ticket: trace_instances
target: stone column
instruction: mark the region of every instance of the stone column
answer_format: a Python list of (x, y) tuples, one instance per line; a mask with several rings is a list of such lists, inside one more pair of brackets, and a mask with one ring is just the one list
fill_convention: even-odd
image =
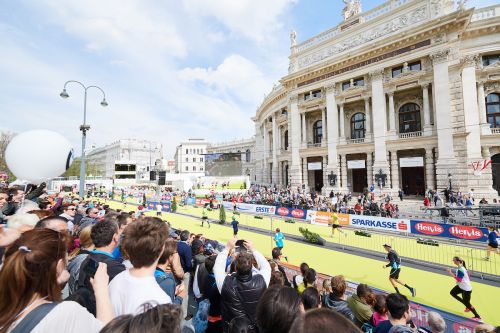
[(268, 132), (266, 124), (268, 120), (266, 119), (263, 124), (263, 139), (264, 143), (263, 148), (264, 146), (263, 161), (263, 171), (262, 169), (263, 177), (263, 182), (265, 183), (269, 183), (270, 181), (269, 169), (268, 165), (269, 147), (269, 143)]
[(366, 133), (365, 137), (369, 140), (371, 136), (371, 125), (370, 106), (370, 99), (369, 97), (365, 97), (364, 102), (365, 100), (365, 117), (366, 129)]
[(485, 96), (484, 87), (484, 81), (479, 81), (478, 84), (478, 93), (477, 91), (478, 99), (478, 109), (480, 120), (481, 134), (482, 134), (486, 135), (491, 134), (491, 130), (490, 126), (487, 121), (486, 112)]
[(324, 147), (326, 146), (327, 138), (327, 133), (326, 116), (326, 112), (324, 108), (322, 111), (322, 135), (321, 146)]
[(435, 182), (434, 163), (433, 152), (433, 148), (426, 148), (425, 153), (425, 172), (426, 190), (433, 189), (435, 189)]
[(391, 186), (393, 190), (397, 191), (400, 187), (401, 189), (399, 178), (399, 163), (397, 154), (397, 150), (393, 150), (392, 152), (391, 150), (391, 172), (392, 182)]
[(305, 186), (306, 191), (309, 192), (308, 176), (308, 172), (307, 157), (306, 157), (302, 159), (303, 162), (302, 165), (303, 176), (302, 174), (303, 179), (303, 183)]
[(467, 157), (475, 159), (481, 158), (481, 147), (479, 125), (479, 115), (477, 99), (478, 100), (476, 85), (476, 72), (475, 68), (478, 58), (477, 54), (472, 56), (467, 56), (461, 59), (463, 64), (462, 75), (462, 91), (464, 110), (464, 119), (466, 131), (468, 134), (466, 138), (466, 145)]
[(278, 162), (278, 166), (277, 179), (276, 183), (280, 188), (283, 184), (282, 174), (283, 162), (279, 161), (281, 162)]
[(306, 119), (306, 114), (304, 113), (301, 114), (302, 118), (302, 142), (304, 147), (307, 147), (307, 136)]
[(272, 117), (272, 162), (272, 166), (271, 183), (277, 184), (279, 182), (278, 175), (278, 161), (277, 157), (278, 153), (279, 145), (278, 143), (279, 137), (277, 122), (277, 113), (274, 113)]
[(373, 163), (372, 152), (367, 152), (366, 164), (367, 172), (367, 177), (368, 187), (369, 189), (371, 185), (374, 184), (373, 171)]
[(277, 153), (280, 154), (281, 154), (282, 144), (282, 126), (279, 126), (278, 129), (277, 136), (278, 140)]
[(422, 89), (423, 101), (424, 125), (423, 131), (425, 136), (429, 135), (432, 135), (432, 129), (431, 120), (430, 109), (429, 92), (428, 87), (429, 89), (429, 83), (425, 83), (421, 85)]
[(333, 173), (337, 178), (336, 185), (332, 187), (328, 184), (328, 192), (334, 189), (334, 192), (338, 192), (340, 187), (340, 173), (338, 161), (337, 149), (337, 145), (339, 141), (339, 121), (338, 112), (335, 94), (335, 82), (326, 87), (326, 99), (327, 121), (328, 134), (327, 138), (328, 146), (328, 157), (327, 174)]
[(389, 127), (390, 127), (388, 135), (393, 135), (395, 136), (397, 134), (395, 118), (394, 96), (394, 91), (393, 93), (392, 91), (387, 93), (389, 98)]
[[(373, 122), (374, 150), (375, 148), (374, 157), (374, 162), (373, 164), (374, 174), (380, 170), (387, 175), (387, 180), (390, 180), (390, 175), (389, 164), (387, 160), (386, 141), (387, 118), (386, 115), (386, 101), (383, 86), (383, 70), (379, 70), (371, 73), (372, 99)], [(386, 181), (386, 189), (389, 189), (389, 181)]]
[(341, 157), (341, 170), (342, 188), (343, 190), (348, 191), (347, 182), (347, 165), (346, 154), (342, 154)]
[(345, 126), (344, 122), (345, 122), (344, 108), (344, 104), (342, 103), (339, 104), (340, 108), (340, 117), (339, 121), (340, 129), (340, 143), (345, 142)]
[(301, 139), (300, 135), (301, 131), (301, 126), (300, 115), (298, 107), (298, 98), (296, 94), (290, 96), (289, 101), (290, 128), (289, 137), (289, 141), (291, 153), (291, 164), (289, 170), (291, 185), (295, 187), (302, 185), (301, 163), (299, 151), (301, 144)]
[[(435, 116), (436, 121), (435, 125), (438, 138), (438, 159), (436, 163), (437, 190), (441, 190), (449, 186), (447, 175), (451, 170), (457, 170), (457, 162), (455, 156), (453, 141), (453, 130), (451, 124), (450, 95), (448, 61), (449, 49), (444, 49), (436, 52), (430, 55), (433, 63), (433, 86), (435, 98)], [(455, 179), (461, 176), (457, 175)]]
[[(264, 156), (263, 151), (260, 149), (256, 149), (255, 153), (253, 154), (256, 155), (252, 157), (255, 162), (255, 178), (254, 180), (259, 184), (263, 183), (262, 165)], [(255, 119), (255, 133), (256, 147), (264, 147), (263, 142), (262, 133), (261, 129), (262, 125), (258, 119)]]
[(327, 171), (327, 156), (323, 156), (322, 158), (322, 162), (323, 180), (323, 184), (322, 193), (325, 195), (327, 195), (326, 191), (329, 186), (328, 182)]

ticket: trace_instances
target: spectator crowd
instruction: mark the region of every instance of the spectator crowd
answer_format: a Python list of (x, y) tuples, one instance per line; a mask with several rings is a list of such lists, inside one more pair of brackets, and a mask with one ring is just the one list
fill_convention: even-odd
[[(262, 333), (337, 332), (372, 332), (379, 333), (420, 332), (445, 332), (447, 326), (439, 313), (431, 312), (426, 326), (418, 328), (411, 322), (410, 303), (406, 296), (396, 293), (387, 295), (375, 294), (367, 284), (360, 284), (352, 296), (346, 297), (347, 284), (343, 275), (337, 275), (319, 285), (318, 273), (305, 262), (300, 267), (300, 274), (289, 278), (283, 266), (281, 248), (274, 248), (268, 259), (254, 247), (251, 240), (231, 239), (225, 244), (185, 230), (174, 230), (167, 221), (133, 211), (122, 211), (89, 199), (83, 199), (70, 194), (47, 195), (44, 183), (37, 187), (0, 189), (0, 248), (2, 260), (0, 272), (0, 332), (80, 332), (84, 333), (103, 332), (258, 332)], [(267, 190), (259, 191), (260, 200), (288, 200), (291, 204), (310, 205), (316, 198)], [(499, 332), (499, 328), (478, 325), (477, 332)]]

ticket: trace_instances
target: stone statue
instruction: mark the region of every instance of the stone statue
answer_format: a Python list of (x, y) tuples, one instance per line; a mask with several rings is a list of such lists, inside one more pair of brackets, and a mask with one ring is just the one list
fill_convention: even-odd
[(362, 9), (360, 0), (343, 0), (345, 6), (343, 10), (344, 19), (347, 20), (352, 17), (360, 13)]
[(296, 41), (297, 33), (293, 30), (291, 30), (290, 35), (290, 39), (291, 47), (297, 46), (296, 45)]

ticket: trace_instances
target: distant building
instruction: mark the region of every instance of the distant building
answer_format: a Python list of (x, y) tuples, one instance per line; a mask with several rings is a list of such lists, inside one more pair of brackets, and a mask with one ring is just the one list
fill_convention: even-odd
[(247, 139), (237, 140), (226, 142), (221, 143), (209, 144), (208, 149), (207, 148), (209, 154), (214, 153), (241, 153), (242, 169), (241, 174), (249, 177), (251, 181), (255, 181), (254, 157), (255, 149), (255, 137)]
[(189, 139), (186, 141), (181, 143), (177, 146), (174, 158), (175, 162), (175, 172), (178, 173), (204, 174), (205, 161), (204, 156), (207, 152), (207, 148), (208, 144), (205, 139)]
[(112, 178), (116, 180), (132, 181), (149, 179), (149, 170), (155, 170), (158, 166), (158, 159), (160, 163), (163, 158), (162, 145), (158, 143), (145, 140), (127, 139), (121, 139), (105, 146), (91, 149), (86, 154), (86, 160), (101, 174), (107, 178)]

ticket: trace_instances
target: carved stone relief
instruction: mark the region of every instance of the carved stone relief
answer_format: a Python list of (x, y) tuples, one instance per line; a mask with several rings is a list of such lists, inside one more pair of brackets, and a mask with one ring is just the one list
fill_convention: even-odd
[(416, 24), (428, 18), (427, 7), (423, 6), (412, 11), (395, 18), (388, 22), (383, 23), (367, 31), (361, 33), (336, 44), (322, 49), (315, 53), (302, 57), (298, 59), (298, 69), (305, 67), (353, 48), (392, 33)]

